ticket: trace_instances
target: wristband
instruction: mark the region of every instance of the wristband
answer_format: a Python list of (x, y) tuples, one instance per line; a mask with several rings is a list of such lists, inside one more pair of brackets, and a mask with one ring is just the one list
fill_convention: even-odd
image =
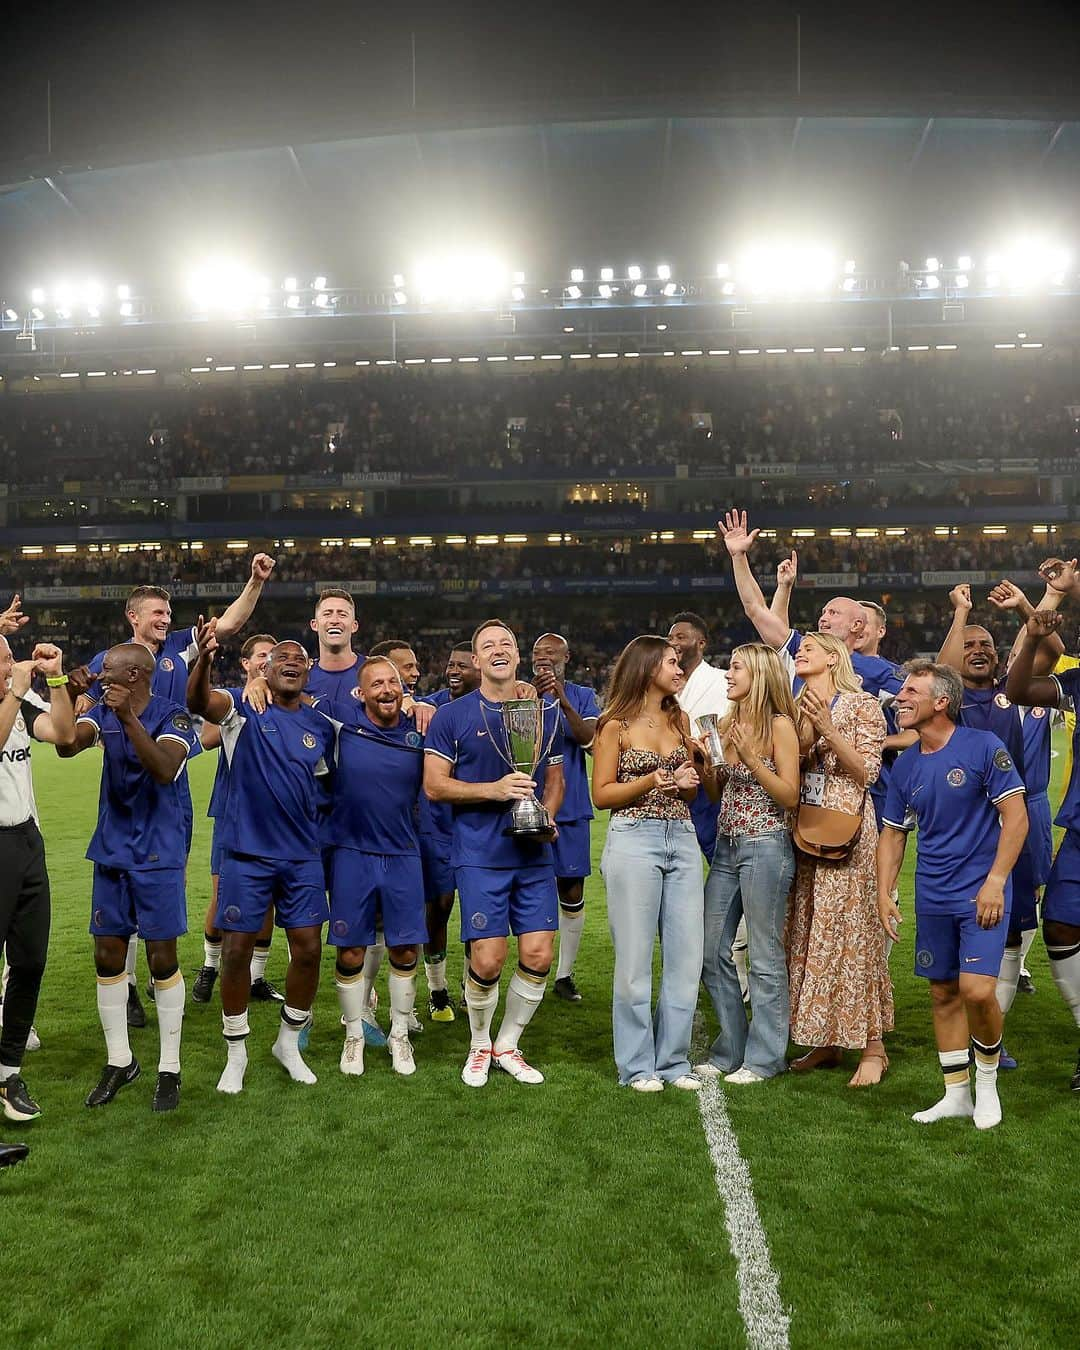
[(69, 683), (69, 677), (66, 675), (51, 677), (46, 677), (46, 683), (48, 687), (55, 688), (64, 686)]

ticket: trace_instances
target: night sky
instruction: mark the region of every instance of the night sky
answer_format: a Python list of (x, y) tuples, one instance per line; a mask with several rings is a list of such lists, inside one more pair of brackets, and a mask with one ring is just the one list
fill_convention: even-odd
[(10, 5), (4, 19), (4, 113), (0, 121), (0, 157), (9, 180), (41, 159), (46, 149), (45, 81), (53, 81), (53, 155), (62, 163), (188, 153), (211, 148), (334, 138), (404, 121), (413, 115), (411, 32), (416, 34), (416, 111), (426, 121), (462, 122), (503, 109), (551, 113), (593, 99), (619, 101), (631, 116), (636, 102), (664, 99), (782, 99), (795, 93), (795, 13), (801, 11), (803, 96), (808, 108), (907, 104), (916, 113), (945, 98), (994, 105), (1016, 116), (1024, 106), (1056, 104), (1065, 116), (1079, 105), (1080, 5), (1039, 0), (999, 7), (965, 4), (870, 6), (843, 2), (683, 5), (415, 3), (411, 5), (209, 2), (128, 4), (104, 0), (92, 5)]

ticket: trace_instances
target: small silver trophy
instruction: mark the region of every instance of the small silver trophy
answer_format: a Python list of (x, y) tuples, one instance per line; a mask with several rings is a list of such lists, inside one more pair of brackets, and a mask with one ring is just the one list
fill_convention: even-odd
[[(505, 700), (500, 706), (501, 726), (497, 735), (488, 724), (484, 702), (480, 704), (482, 716), (493, 745), (504, 762), (514, 771), (532, 776), (537, 766), (549, 753), (559, 726), (559, 715), (554, 716), (550, 735), (545, 738), (545, 712), (554, 705), (546, 704), (539, 698)], [(511, 804), (510, 823), (502, 834), (524, 840), (545, 841), (554, 837), (555, 830), (545, 806), (532, 794), (526, 798), (516, 800)]]
[(699, 732), (707, 747), (709, 760), (713, 767), (721, 767), (724, 763), (724, 753), (722, 741), (718, 726), (719, 718), (717, 714), (707, 714), (698, 715), (697, 722)]

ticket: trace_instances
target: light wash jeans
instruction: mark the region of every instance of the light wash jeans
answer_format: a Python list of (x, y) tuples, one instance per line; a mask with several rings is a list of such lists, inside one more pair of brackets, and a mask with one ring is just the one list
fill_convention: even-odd
[[(720, 1023), (720, 1032), (710, 1049), (709, 1061), (727, 1072), (744, 1066), (764, 1078), (785, 1071), (790, 1019), (789, 988), (783, 938), (790, 887), (796, 870), (791, 835), (784, 830), (731, 838), (719, 835), (705, 890), (705, 941), (703, 979)], [(746, 914), (749, 949), (749, 987), (753, 1017), (749, 1023), (731, 950), (740, 919)]]
[[(613, 1032), (614, 1054), (621, 1085), (648, 1076), (670, 1081), (690, 1072), (689, 1051), (703, 957), (703, 867), (694, 827), (690, 820), (637, 819), (615, 815), (610, 820), (601, 866), (606, 887), (609, 924), (614, 946)], [(660, 932), (662, 968), (658, 1003), (652, 1008), (652, 974), (655, 939)]]

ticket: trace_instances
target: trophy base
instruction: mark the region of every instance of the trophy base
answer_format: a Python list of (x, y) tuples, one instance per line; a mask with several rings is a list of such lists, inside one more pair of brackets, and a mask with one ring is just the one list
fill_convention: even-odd
[(524, 841), (549, 842), (554, 839), (556, 832), (554, 825), (546, 825), (524, 826), (516, 827), (511, 825), (502, 831), (503, 837), (510, 837)]

